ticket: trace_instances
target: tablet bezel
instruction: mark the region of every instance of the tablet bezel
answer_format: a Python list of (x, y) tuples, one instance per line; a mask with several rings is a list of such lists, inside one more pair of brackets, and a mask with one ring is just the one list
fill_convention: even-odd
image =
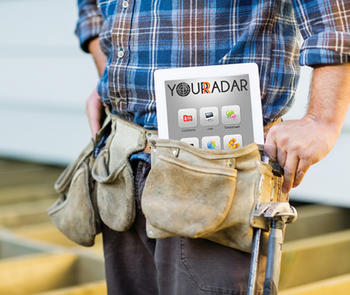
[(258, 144), (264, 144), (263, 118), (262, 113), (262, 108), (260, 92), (260, 82), (257, 63), (242, 63), (240, 64), (229, 64), (208, 66), (190, 67), (159, 69), (154, 72), (155, 88), (155, 92), (157, 108), (158, 137), (164, 139), (169, 139), (169, 132), (167, 108), (165, 82), (170, 80), (209, 78), (227, 76), (233, 76), (247, 74), (249, 74), (252, 113), (254, 142)]

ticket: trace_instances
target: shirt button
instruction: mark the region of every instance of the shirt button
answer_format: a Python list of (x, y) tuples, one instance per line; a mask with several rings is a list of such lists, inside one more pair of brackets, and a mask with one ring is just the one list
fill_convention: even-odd
[(124, 9), (125, 8), (128, 8), (129, 4), (128, 1), (123, 1), (122, 5)]
[(121, 58), (124, 56), (124, 52), (125, 51), (121, 50), (119, 51), (118, 52), (118, 57)]

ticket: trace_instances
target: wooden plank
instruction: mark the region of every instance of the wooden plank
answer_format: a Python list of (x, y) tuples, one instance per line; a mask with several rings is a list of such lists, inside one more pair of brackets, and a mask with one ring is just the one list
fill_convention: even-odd
[(38, 162), (25, 161), (14, 159), (8, 159), (0, 158), (0, 175), (2, 176), (5, 174), (19, 173), (23, 172), (26, 173), (34, 171), (39, 171), (44, 170), (50, 172), (56, 173), (61, 171), (64, 168), (59, 166), (53, 166), (44, 164), (36, 163)]
[(37, 200), (39, 201), (27, 202), (22, 203), (3, 206), (0, 207), (0, 226), (12, 228), (20, 225), (41, 222), (50, 220), (47, 214), (47, 210), (53, 202), (52, 200)]
[(31, 184), (19, 186), (14, 186), (10, 187), (0, 188), (0, 206), (10, 204), (21, 202), (38, 200), (43, 199), (53, 199), (59, 196), (54, 190), (52, 182), (49, 184), (43, 183), (39, 185), (37, 184)]
[(54, 185), (55, 182), (59, 175), (60, 171), (53, 171), (49, 169), (41, 168), (43, 169), (37, 169), (29, 171), (18, 171), (14, 173), (2, 174), (0, 178), (0, 188), (7, 187), (19, 187), (22, 185), (30, 185), (35, 184), (39, 186), (44, 183)]
[(320, 281), (310, 284), (309, 284), (279, 292), (280, 295), (345, 295), (350, 293), (350, 273), (345, 275), (336, 277), (325, 280)]
[(38, 248), (31, 245), (26, 244), (22, 242), (14, 241), (10, 240), (6, 240), (1, 237), (0, 242), (0, 261), (2, 259), (20, 256), (24, 256), (30, 254), (35, 254), (43, 252), (43, 250)]
[(105, 281), (100, 281), (98, 282), (90, 283), (68, 288), (61, 289), (49, 292), (41, 293), (36, 295), (96, 295), (107, 294), (107, 290)]
[(330, 277), (342, 275), (350, 272), (350, 229), (347, 230), (320, 236), (289, 242), (284, 245), (284, 249), (282, 257), (282, 262), (280, 282), (280, 288), (281, 290), (325, 279)]
[(104, 260), (103, 256), (99, 255), (93, 255), (95, 254), (88, 251), (79, 251), (79, 258), (77, 262), (76, 267), (77, 280), (78, 284), (82, 284), (92, 282), (92, 281), (103, 280), (105, 279), (105, 271)]
[(35, 224), (22, 226), (14, 228), (13, 232), (18, 235), (25, 238), (41, 241), (66, 247), (75, 247), (86, 250), (92, 251), (101, 255), (103, 254), (102, 238), (101, 234), (96, 236), (95, 245), (91, 247), (83, 247), (73, 242), (67, 238), (51, 223), (38, 223), (40, 224)]
[(31, 162), (17, 161), (13, 160), (1, 159), (0, 162), (0, 174), (1, 176), (5, 174), (11, 174), (15, 173), (19, 171), (24, 171), (29, 172), (33, 171), (38, 170), (38, 165), (37, 165), (33, 167), (33, 163)]
[(326, 206), (318, 205), (309, 205), (307, 206), (302, 206), (297, 208), (298, 214), (298, 218), (296, 222), (287, 226), (285, 240), (286, 242), (298, 239), (313, 237), (314, 236), (328, 233), (343, 230), (350, 228), (350, 210), (337, 207)]
[(70, 254), (41, 254), (29, 257), (17, 259), (7, 259), (0, 261), (0, 294), (13, 295), (31, 294), (59, 288), (72, 285), (76, 283), (75, 267), (74, 266), (77, 260), (77, 256)]

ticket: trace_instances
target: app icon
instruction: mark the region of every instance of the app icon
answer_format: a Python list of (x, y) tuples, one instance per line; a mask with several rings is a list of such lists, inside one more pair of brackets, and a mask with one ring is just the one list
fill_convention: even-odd
[(213, 126), (218, 125), (219, 121), (218, 112), (218, 108), (216, 107), (202, 107), (204, 108), (200, 108), (200, 124), (204, 126)]
[(237, 116), (234, 111), (234, 110), (231, 109), (231, 110), (226, 111), (226, 118), (228, 118), (235, 119)]
[(223, 106), (221, 111), (222, 119), (222, 123), (226, 125), (235, 124), (239, 124), (241, 121), (240, 111), (240, 107), (237, 105), (233, 105), (229, 106)]
[(206, 120), (208, 120), (209, 121), (214, 119), (214, 115), (213, 112), (206, 112), (205, 115)]
[(207, 136), (202, 138), (202, 148), (205, 149), (214, 149), (216, 150), (221, 148), (220, 137), (218, 136)]
[(193, 116), (191, 115), (183, 115), (183, 122), (192, 122), (193, 120)]
[(236, 149), (241, 148), (243, 143), (242, 142), (242, 136), (239, 134), (236, 134), (232, 135), (228, 135), (224, 136), (223, 140), (224, 148), (224, 149), (228, 150), (232, 150)]
[(178, 110), (178, 123), (181, 128), (192, 127), (196, 127), (197, 125), (197, 112), (195, 108), (191, 108), (187, 109), (182, 109)]
[(199, 148), (199, 139), (196, 137), (193, 137), (189, 138), (182, 138), (181, 141), (189, 144), (197, 148)]

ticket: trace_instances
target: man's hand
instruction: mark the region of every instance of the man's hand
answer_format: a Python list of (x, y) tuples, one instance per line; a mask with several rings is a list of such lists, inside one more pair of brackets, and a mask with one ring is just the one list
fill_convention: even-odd
[[(97, 133), (101, 126), (101, 118), (103, 111), (104, 105), (101, 100), (95, 88), (86, 101), (86, 106), (85, 111), (87, 115), (89, 123), (93, 138), (95, 138)], [(102, 51), (99, 44), (99, 38), (95, 38), (89, 42), (88, 47), (90, 53), (92, 54), (99, 76), (103, 74), (105, 67), (106, 61), (106, 57)]]
[(306, 115), (303, 119), (294, 121), (288, 121), (277, 124), (271, 128), (267, 136), (265, 147), (265, 152), (272, 160), (277, 160), (284, 169), (284, 176), (283, 193), (289, 192), (291, 188), (299, 185), (310, 166), (319, 161), (329, 152), (336, 142), (338, 135), (338, 131), (336, 127)]
[(100, 128), (101, 126), (101, 118), (103, 111), (104, 106), (95, 88), (86, 101), (86, 104), (85, 111), (88, 118), (89, 123), (93, 138), (95, 138), (96, 134)]
[(289, 192), (291, 188), (299, 185), (310, 166), (319, 161), (332, 149), (341, 131), (350, 102), (350, 64), (341, 64), (343, 65), (325, 66), (319, 67), (314, 70), (311, 88), (311, 94), (308, 112), (302, 119), (293, 121), (287, 121), (276, 125), (272, 127), (267, 135), (265, 146), (265, 153), (272, 159), (277, 160), (284, 169), (285, 177), (283, 187), (283, 193)]

